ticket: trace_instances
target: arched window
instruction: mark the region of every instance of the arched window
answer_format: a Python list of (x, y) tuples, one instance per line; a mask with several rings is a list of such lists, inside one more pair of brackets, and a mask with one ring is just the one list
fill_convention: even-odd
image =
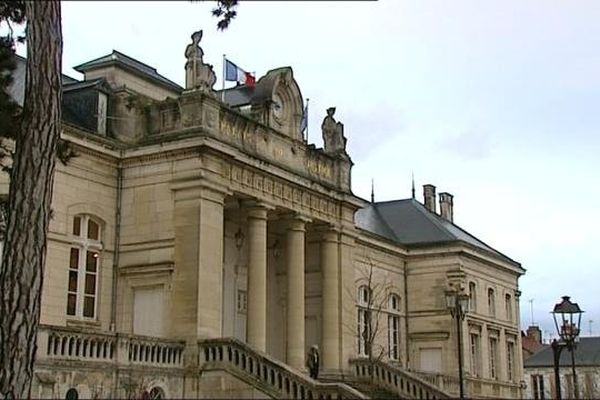
[(476, 287), (476, 283), (474, 282), (469, 282), (469, 305), (470, 309), (472, 312), (476, 312), (477, 308), (477, 300)]
[(489, 314), (490, 316), (494, 316), (496, 315), (495, 304), (495, 294), (494, 289), (490, 288), (488, 290), (488, 308)]
[(73, 218), (72, 231), (72, 244), (70, 250), (68, 278), (67, 309), (67, 315), (88, 318), (96, 318), (97, 312), (98, 282), (100, 262), (100, 254), (102, 249), (101, 234), (101, 225), (99, 221), (88, 215), (78, 215)]
[(78, 393), (76, 389), (72, 388), (71, 388), (66, 392), (65, 399), (68, 400), (78, 400)]
[(389, 313), (388, 318), (388, 357), (392, 360), (399, 360), (400, 356), (400, 318), (398, 314), (400, 313), (400, 297), (395, 294), (390, 294), (388, 302), (388, 309)]
[(163, 390), (159, 387), (153, 387), (150, 392), (150, 399), (153, 400), (160, 400), (165, 399), (165, 395)]
[(513, 317), (512, 304), (512, 299), (511, 295), (507, 293), (505, 296), (505, 309), (506, 319), (510, 321), (512, 321)]
[(358, 288), (358, 299), (357, 303), (358, 311), (357, 336), (358, 340), (358, 354), (365, 356), (369, 355), (372, 340), (371, 335), (371, 309), (370, 300), (371, 294), (369, 288), (363, 285)]

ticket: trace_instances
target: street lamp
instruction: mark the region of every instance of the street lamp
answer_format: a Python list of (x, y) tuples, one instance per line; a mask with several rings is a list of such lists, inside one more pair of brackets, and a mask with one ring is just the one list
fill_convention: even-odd
[(469, 303), (469, 295), (463, 292), (462, 293), (455, 290), (447, 290), (445, 293), (446, 305), (451, 314), (452, 318), (456, 320), (457, 335), (459, 376), (459, 383), (460, 399), (464, 399), (463, 373), (462, 358), (462, 340), (461, 323), (465, 318)]
[(558, 342), (555, 338), (551, 345), (553, 351), (554, 361), (554, 367), (556, 394), (558, 400), (562, 400), (561, 392), (559, 366), (560, 362), (560, 354), (565, 347), (569, 349), (571, 353), (571, 361), (574, 392), (574, 398), (579, 398), (578, 388), (576, 375), (574, 351), (580, 331), (580, 324), (583, 311), (579, 307), (577, 303), (572, 303), (569, 296), (563, 296), (561, 302), (555, 305), (552, 312), (557, 332), (560, 337)]

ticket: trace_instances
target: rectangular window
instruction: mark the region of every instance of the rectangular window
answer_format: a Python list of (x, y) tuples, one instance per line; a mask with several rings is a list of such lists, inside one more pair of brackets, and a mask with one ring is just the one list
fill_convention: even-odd
[(472, 312), (476, 312), (477, 306), (476, 286), (475, 282), (470, 282), (469, 285), (469, 307)]
[(240, 313), (245, 314), (247, 311), (247, 292), (244, 290), (238, 290), (237, 295), (237, 311)]
[(72, 246), (69, 250), (69, 262), (67, 288), (67, 315), (89, 318), (95, 318), (97, 313), (97, 299), (100, 261), (99, 258), (102, 247), (100, 240), (101, 233), (99, 224), (86, 215), (73, 216), (72, 232), (74, 236)]
[(400, 318), (394, 315), (390, 315), (388, 318), (388, 338), (389, 358), (393, 360), (399, 360), (399, 332)]
[(490, 377), (493, 379), (498, 379), (497, 360), (498, 362), (498, 339), (492, 336), (489, 340), (489, 359)]
[(480, 362), (481, 358), (480, 351), (480, 335), (472, 333), (470, 336), (471, 360), (471, 374), (479, 378), (480, 374)]
[(369, 355), (370, 339), (370, 331), (369, 326), (370, 314), (371, 313), (364, 309), (360, 308), (358, 310), (358, 324), (357, 328), (358, 344), (358, 353), (361, 355)]
[(515, 361), (515, 346), (513, 342), (507, 342), (507, 369), (508, 379), (509, 381), (513, 381), (515, 376), (514, 370), (515, 366), (514, 359)]
[(532, 381), (532, 385), (533, 397), (536, 400), (543, 400), (545, 399), (544, 388), (544, 380), (543, 375), (532, 375), (531, 377)]

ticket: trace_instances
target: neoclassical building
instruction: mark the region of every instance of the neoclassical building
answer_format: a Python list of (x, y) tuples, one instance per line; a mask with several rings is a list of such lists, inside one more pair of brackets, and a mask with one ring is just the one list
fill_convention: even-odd
[[(437, 195), (434, 185), (425, 185), (422, 203), (413, 195), (408, 199), (376, 203), (355, 196), (351, 189), (352, 162), (347, 150), (343, 124), (335, 120), (335, 108), (328, 109), (322, 125), (324, 148), (306, 142), (300, 130), (304, 110), (302, 94), (290, 67), (271, 69), (251, 87), (241, 86), (215, 92), (213, 67), (203, 61), (197, 32), (187, 50), (185, 89), (159, 74), (157, 70), (117, 51), (75, 67), (85, 78), (79, 81), (64, 77), (63, 138), (76, 156), (56, 168), (33, 396), (41, 398), (339, 398), (363, 398), (380, 395), (428, 399), (458, 396), (458, 338), (460, 333), (465, 390), (469, 397), (521, 398), (523, 376), (520, 332), (518, 279), (525, 271), (520, 265), (453, 223), (453, 196), (444, 192)], [(448, 289), (471, 296), (465, 319), (456, 324), (445, 305)], [(321, 370), (318, 382), (307, 375), (304, 355), (315, 344), (321, 353)]]

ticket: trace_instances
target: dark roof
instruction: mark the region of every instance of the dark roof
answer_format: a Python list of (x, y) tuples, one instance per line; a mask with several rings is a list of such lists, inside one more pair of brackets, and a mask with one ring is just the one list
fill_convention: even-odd
[(254, 92), (254, 88), (243, 85), (237, 85), (239, 86), (218, 91), (216, 93), (217, 98), (219, 99), (223, 98), (225, 103), (232, 107), (238, 107), (246, 105), (250, 105)]
[(85, 81), (63, 82), (63, 92), (65, 92), (82, 89), (91, 87), (95, 87), (104, 91), (108, 91), (109, 89), (105, 78), (99, 78), (91, 80)]
[[(575, 364), (578, 366), (600, 366), (600, 337), (581, 337), (579, 342), (576, 347), (575, 352)], [(532, 355), (524, 363), (525, 368), (543, 367), (553, 367), (553, 353), (552, 348), (549, 346), (544, 349)], [(571, 352), (567, 349), (563, 349), (561, 353), (560, 362), (560, 366), (571, 366)]]
[(371, 203), (355, 213), (355, 223), (359, 228), (407, 246), (426, 245), (459, 241), (469, 244), (512, 263), (518, 264), (513, 260), (489, 246), (453, 223), (430, 211), (414, 199), (399, 200)]
[(77, 71), (83, 73), (86, 71), (99, 68), (113, 64), (117, 64), (142, 75), (172, 90), (179, 92), (183, 91), (182, 87), (176, 83), (159, 74), (156, 69), (135, 59), (113, 49), (112, 53), (79, 65), (73, 68)]
[[(26, 64), (26, 58), (15, 54), (16, 62), (16, 67), (12, 74), (13, 80), (11, 84), (8, 89), (8, 92), (13, 100), (14, 100), (21, 106), (23, 106), (25, 86)], [(78, 82), (77, 80), (66, 75), (62, 74), (62, 81), (63, 85), (70, 84), (68, 83)]]

